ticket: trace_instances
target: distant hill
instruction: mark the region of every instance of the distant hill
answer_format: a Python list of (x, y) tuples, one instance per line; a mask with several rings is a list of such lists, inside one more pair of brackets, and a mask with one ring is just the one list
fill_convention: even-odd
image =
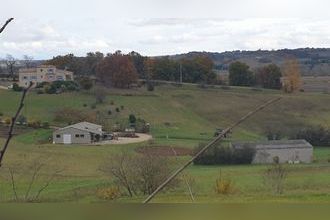
[(229, 64), (235, 61), (241, 61), (246, 63), (253, 69), (272, 63), (282, 66), (286, 59), (295, 58), (300, 62), (302, 74), (306, 76), (310, 76), (314, 75), (321, 76), (326, 76), (330, 75), (330, 48), (302, 48), (298, 49), (292, 49), (270, 50), (246, 51), (235, 51), (218, 53), (214, 52), (192, 52), (185, 54), (181, 54), (169, 56), (174, 59), (189, 58), (200, 55), (205, 55), (209, 57), (214, 61), (216, 65), (216, 69), (223, 71), (229, 70), (228, 69)]

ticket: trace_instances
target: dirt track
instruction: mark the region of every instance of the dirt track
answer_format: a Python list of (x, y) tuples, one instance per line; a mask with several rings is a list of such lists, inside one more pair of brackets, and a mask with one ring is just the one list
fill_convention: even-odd
[(127, 138), (119, 137), (118, 140), (114, 140), (99, 142), (94, 145), (102, 145), (117, 144), (115, 145), (127, 144), (138, 143), (147, 141), (152, 139), (152, 136), (148, 134), (145, 134), (137, 133), (135, 134), (139, 137), (135, 138)]

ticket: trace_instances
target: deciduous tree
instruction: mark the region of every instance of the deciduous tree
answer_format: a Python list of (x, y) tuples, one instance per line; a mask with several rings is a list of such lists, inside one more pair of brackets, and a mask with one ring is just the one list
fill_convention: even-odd
[(300, 68), (298, 61), (295, 59), (291, 59), (293, 60), (287, 60), (284, 66), (283, 76), (284, 74), (283, 83), (283, 87), (284, 91), (288, 93), (292, 93), (301, 89), (302, 83), (301, 77)]

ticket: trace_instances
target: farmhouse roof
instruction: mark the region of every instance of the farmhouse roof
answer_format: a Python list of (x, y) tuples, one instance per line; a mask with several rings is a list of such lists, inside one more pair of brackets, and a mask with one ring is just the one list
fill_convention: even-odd
[(87, 122), (81, 122), (76, 124), (70, 125), (69, 126), (59, 129), (60, 130), (64, 130), (70, 128), (74, 128), (79, 130), (86, 131), (92, 133), (101, 135), (103, 134), (102, 127), (103, 126)]
[(257, 151), (258, 150), (278, 149), (295, 149), (300, 148), (298, 149), (305, 148), (313, 148), (313, 147), (310, 143), (305, 140), (275, 140), (273, 141), (267, 141), (252, 143), (251, 142), (245, 143), (233, 143), (233, 147), (239, 149), (239, 148), (248, 147), (255, 147)]

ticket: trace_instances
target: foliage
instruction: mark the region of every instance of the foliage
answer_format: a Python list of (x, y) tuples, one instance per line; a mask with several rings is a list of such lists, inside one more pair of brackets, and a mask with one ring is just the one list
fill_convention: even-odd
[(129, 116), (129, 120), (128, 118), (130, 124), (134, 125), (135, 124), (137, 120), (134, 114), (130, 114)]
[(330, 129), (326, 128), (322, 126), (314, 126), (316, 127), (310, 126), (312, 127), (303, 128), (298, 130), (292, 137), (294, 139), (304, 139), (310, 143), (315, 146), (330, 146)]
[(137, 71), (132, 61), (128, 55), (124, 55), (119, 52), (113, 54), (109, 54), (98, 64), (97, 69), (97, 76), (102, 83), (106, 86), (113, 86), (119, 88), (130, 88), (131, 84), (137, 82), (138, 76)]
[(13, 91), (19, 92), (23, 91), (23, 87), (20, 87), (17, 83), (13, 83)]
[(249, 70), (249, 66), (247, 64), (237, 61), (238, 62), (231, 63), (229, 67), (229, 84), (232, 86), (250, 86), (254, 85), (255, 81), (253, 73)]
[(221, 170), (220, 169), (220, 174), (219, 178), (216, 179), (215, 190), (217, 194), (221, 194), (225, 195), (229, 194), (233, 192), (233, 184), (231, 180), (223, 177), (222, 174)]
[(29, 120), (27, 123), (28, 127), (35, 128), (36, 129), (41, 127), (41, 122), (38, 120)]
[[(80, 87), (79, 86), (76, 82), (70, 81), (55, 81), (51, 83), (46, 82), (40, 83), (38, 86), (38, 88), (43, 88), (43, 93), (49, 94), (53, 94), (60, 93), (68, 91), (79, 91)], [(40, 94), (42, 94), (41, 92)]]
[(86, 77), (82, 77), (78, 79), (79, 84), (82, 89), (86, 90), (90, 90), (93, 86), (93, 82), (90, 78), (85, 76)]
[(281, 80), (282, 74), (280, 69), (277, 65), (273, 64), (269, 64), (269, 65), (262, 67), (258, 69), (257, 70), (255, 75), (256, 79), (256, 84), (259, 85), (264, 88), (271, 89), (281, 89), (282, 83), (281, 85)]
[(283, 75), (284, 76), (283, 83), (283, 87), (284, 91), (288, 93), (292, 93), (300, 90), (302, 85), (301, 75), (300, 72), (300, 68), (299, 64), (297, 60), (287, 60), (284, 66), (284, 70)]
[[(197, 165), (218, 165), (239, 164), (251, 164), (256, 152), (254, 148), (249, 146), (244, 146), (241, 148), (233, 148), (225, 146), (217, 145), (218, 146), (214, 146), (209, 149), (196, 159), (194, 160), (194, 164)], [(195, 150), (196, 153), (200, 151), (205, 145), (206, 144), (200, 144)]]
[(97, 189), (97, 190), (96, 194), (99, 199), (106, 200), (115, 200), (120, 197), (121, 194), (119, 188), (117, 187), (109, 187), (105, 188), (101, 188)]
[(6, 125), (10, 125), (12, 120), (12, 119), (8, 117), (4, 119), (4, 122)]

